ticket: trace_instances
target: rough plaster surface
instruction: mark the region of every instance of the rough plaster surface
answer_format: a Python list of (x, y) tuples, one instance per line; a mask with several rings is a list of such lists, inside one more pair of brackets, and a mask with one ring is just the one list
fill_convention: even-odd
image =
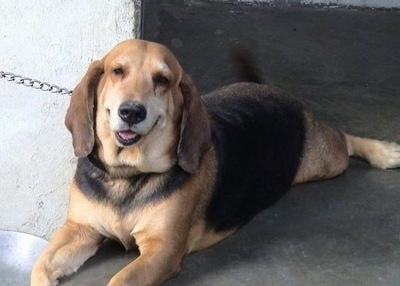
[[(400, 8), (400, 0), (235, 0), (238, 2), (260, 3), (264, 2), (266, 3), (289, 4), (320, 4), (331, 5), (352, 6), (360, 7), (379, 8)], [(215, 0), (218, 1), (232, 2), (232, 0)]]
[[(68, 186), (72, 177), (76, 161), (73, 155), (70, 135), (64, 126), (64, 117), (70, 98), (65, 95), (56, 95), (17, 85), (0, 79), (0, 176), (1, 189), (0, 212), (0, 229), (20, 231), (48, 238), (63, 221), (66, 213), (66, 204), (68, 197)], [(1, 4), (0, 19), (0, 70), (13, 72), (53, 83), (72, 89), (78, 81), (91, 61), (100, 57), (119, 41), (134, 36), (134, 28), (135, 5), (133, 0), (107, 0), (57, 1), (3, 0)]]

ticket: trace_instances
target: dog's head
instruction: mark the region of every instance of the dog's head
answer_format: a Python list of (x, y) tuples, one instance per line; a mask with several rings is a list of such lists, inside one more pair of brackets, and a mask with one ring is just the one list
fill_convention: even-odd
[(196, 171), (203, 155), (211, 147), (211, 131), (207, 113), (191, 79), (182, 69), (174, 55), (165, 47), (159, 44), (140, 40), (128, 40), (117, 45), (101, 60), (93, 62), (84, 76), (73, 92), (65, 121), (67, 127), (72, 134), (74, 150), (77, 157), (86, 157), (95, 149), (105, 166), (111, 169), (132, 168), (140, 172), (164, 172), (177, 162), (186, 171), (192, 173)]

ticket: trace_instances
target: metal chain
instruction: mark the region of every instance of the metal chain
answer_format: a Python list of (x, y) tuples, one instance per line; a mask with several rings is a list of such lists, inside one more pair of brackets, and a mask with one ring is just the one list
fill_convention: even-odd
[(27, 87), (32, 87), (32, 88), (53, 93), (56, 93), (64, 95), (71, 95), (72, 91), (66, 88), (59, 87), (59, 86), (38, 80), (29, 78), (9, 72), (0, 71), (0, 78), (2, 78), (8, 81), (23, 85)]

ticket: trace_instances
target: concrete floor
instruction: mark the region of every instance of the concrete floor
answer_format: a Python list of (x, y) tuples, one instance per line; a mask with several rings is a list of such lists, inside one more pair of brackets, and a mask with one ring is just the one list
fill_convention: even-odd
[[(400, 12), (387, 11), (276, 7), (222, 4), (198, 1), (145, 0), (143, 38), (164, 43), (176, 53), (186, 71), (193, 76), (200, 90), (206, 92), (214, 88), (240, 79), (230, 53), (231, 48), (240, 45), (251, 50), (267, 82), (278, 86), (304, 101), (321, 120), (355, 134), (400, 142)], [(370, 168), (365, 162), (354, 159), (345, 174), (332, 180), (294, 187), (286, 197), (262, 213), (236, 234), (219, 244), (202, 252), (190, 255), (184, 261), (181, 273), (178, 277), (167, 282), (167, 286), (206, 285), (283, 285), (400, 285), (400, 170), (384, 171)], [(135, 253), (124, 253), (120, 247), (112, 244), (101, 249), (97, 256), (89, 261), (78, 274), (64, 281), (63, 285), (104, 285), (111, 276), (135, 257)]]

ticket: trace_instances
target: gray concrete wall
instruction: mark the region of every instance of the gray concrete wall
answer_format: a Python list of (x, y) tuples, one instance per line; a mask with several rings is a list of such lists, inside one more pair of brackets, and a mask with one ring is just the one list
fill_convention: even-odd
[[(360, 7), (379, 8), (400, 8), (400, 0), (237, 0), (237, 2), (261, 3), (267, 3), (290, 4), (320, 4), (333, 5), (354, 6)], [(215, 0), (217, 1), (234, 2), (231, 0)]]
[[(76, 161), (73, 155), (70, 135), (64, 126), (64, 117), (70, 98), (65, 95), (56, 95), (35, 90), (0, 79), (0, 177), (1, 189), (0, 212), (0, 229), (20, 231), (47, 238), (64, 221), (68, 192), (68, 188)], [(1, 4), (0, 17), (0, 70), (13, 72), (64, 86), (72, 89), (78, 81), (91, 61), (100, 57), (119, 41), (134, 36), (134, 0), (103, 0), (99, 1), (89, 0), (74, 1), (28, 0), (3, 0)]]

